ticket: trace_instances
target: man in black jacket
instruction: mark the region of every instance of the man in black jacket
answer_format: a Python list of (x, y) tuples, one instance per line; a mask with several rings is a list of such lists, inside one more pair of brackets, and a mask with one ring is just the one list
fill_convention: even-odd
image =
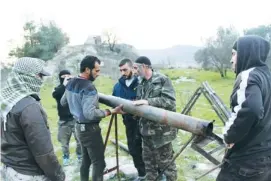
[(2, 181), (8, 181), (65, 181), (65, 174), (54, 152), (47, 120), (47, 116), (40, 103), (39, 93), (43, 82), (43, 76), (50, 75), (43, 70), (44, 65), (44, 61), (34, 58), (24, 57), (19, 59), (14, 65), (13, 69), (8, 78), (7, 83), (5, 88), (1, 89), (1, 93), (0, 97), (1, 103), (1, 161), (4, 165), (4, 169), (2, 171)]
[(217, 178), (217, 181), (224, 181), (228, 180), (241, 181), (271, 181), (271, 94), (271, 74), (269, 69), (265, 62), (271, 45), (265, 40), (258, 36), (254, 36), (250, 35), (239, 38), (237, 42), (234, 44), (232, 52), (232, 60), (233, 68), (236, 74), (236, 81), (231, 96), (231, 108), (232, 110), (231, 117), (226, 124), (224, 131), (224, 140), (228, 147), (228, 150), (225, 156), (225, 161)]
[[(143, 161), (142, 154), (142, 140), (141, 136), (139, 132), (138, 120), (134, 119), (133, 115), (127, 114), (123, 114), (125, 115), (122, 115), (123, 119), (123, 122), (126, 128), (126, 134), (129, 152), (133, 159), (134, 165), (137, 169), (138, 173), (138, 178), (135, 180), (140, 180), (144, 179), (146, 174), (145, 169), (145, 165)], [(136, 98), (136, 88), (138, 85), (138, 81), (137, 77), (133, 76), (132, 67), (133, 66), (133, 62), (129, 59), (124, 59), (120, 61), (119, 68), (122, 76), (119, 80), (115, 85), (113, 91), (113, 96), (119, 97), (130, 100), (135, 100)]]
[(63, 80), (71, 75), (69, 71), (67, 70), (61, 70), (59, 74), (59, 79), (60, 83), (54, 90), (52, 94), (52, 95), (55, 99), (57, 103), (57, 107), (59, 119), (58, 124), (58, 140), (61, 144), (62, 146), (63, 160), (63, 165), (68, 165), (70, 156), (69, 149), (69, 144), (72, 133), (73, 134), (76, 141), (76, 152), (78, 160), (79, 161), (81, 161), (81, 147), (74, 130), (75, 123), (75, 119), (74, 119), (72, 114), (71, 114), (68, 106), (63, 106), (59, 103), (65, 91), (65, 86), (66, 82)]

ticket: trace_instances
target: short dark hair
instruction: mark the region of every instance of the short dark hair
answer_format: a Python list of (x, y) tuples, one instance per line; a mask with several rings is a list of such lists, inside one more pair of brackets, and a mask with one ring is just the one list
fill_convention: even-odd
[(150, 59), (145, 56), (141, 56), (137, 58), (135, 62), (135, 63), (149, 65), (147, 66), (151, 66), (151, 61), (149, 60)]
[(119, 68), (120, 67), (126, 64), (127, 63), (131, 68), (133, 63), (132, 60), (126, 58), (126, 59), (121, 60), (119, 64)]
[(97, 57), (89, 55), (88, 55), (84, 57), (80, 64), (80, 71), (81, 73), (85, 71), (86, 68), (88, 68), (92, 70), (93, 69), (94, 69), (96, 61), (99, 65), (101, 62)]

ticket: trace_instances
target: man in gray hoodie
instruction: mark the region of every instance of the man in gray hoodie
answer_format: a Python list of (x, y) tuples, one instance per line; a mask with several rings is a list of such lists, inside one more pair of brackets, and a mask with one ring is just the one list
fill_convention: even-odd
[(100, 75), (100, 61), (97, 57), (93, 56), (87, 56), (81, 61), (80, 68), (80, 75), (69, 80), (66, 86), (66, 90), (61, 100), (61, 103), (64, 107), (67, 103), (71, 112), (76, 120), (75, 130), (81, 144), (82, 150), (82, 162), (80, 172), (81, 181), (89, 181), (89, 168), (91, 164), (93, 165), (92, 176), (93, 181), (103, 181), (103, 172), (106, 165), (104, 158), (104, 149), (105, 149), (101, 133), (101, 128), (99, 127), (99, 123), (101, 119), (110, 115), (118, 113), (122, 113), (122, 106), (119, 106), (114, 109), (110, 110), (109, 109), (103, 110), (99, 109), (99, 99), (97, 90), (92, 82)]

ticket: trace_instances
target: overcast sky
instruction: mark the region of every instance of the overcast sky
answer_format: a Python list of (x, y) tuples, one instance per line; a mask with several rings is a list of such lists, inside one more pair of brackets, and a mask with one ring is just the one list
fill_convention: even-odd
[(101, 34), (106, 29), (113, 29), (117, 34), (122, 42), (134, 45), (137, 49), (148, 49), (165, 48), (180, 44), (201, 45), (201, 38), (205, 38), (209, 36), (214, 35), (218, 26), (226, 26), (233, 25), (240, 31), (245, 28), (256, 26), (263, 24), (271, 24), (271, 0), (168, 0), (161, 1), (157, 0), (75, 0), (71, 1), (67, 0), (2, 0), (0, 4), (0, 18), (1, 22), (0, 45), (0, 57), (1, 61), (5, 60), (10, 49), (19, 42), (23, 33), (22, 27), (26, 20), (53, 20), (70, 36), (70, 45), (83, 44), (89, 35)]

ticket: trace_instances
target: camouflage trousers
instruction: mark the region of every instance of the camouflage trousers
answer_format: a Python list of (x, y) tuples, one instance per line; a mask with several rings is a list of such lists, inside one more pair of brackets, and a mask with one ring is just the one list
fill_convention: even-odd
[(32, 176), (28, 175), (21, 174), (14, 170), (13, 168), (4, 166), (2, 170), (1, 177), (2, 177), (1, 180), (4, 181), (51, 181), (48, 178), (43, 175)]
[[(158, 175), (160, 171), (162, 171), (166, 165), (167, 165), (172, 161), (174, 152), (173, 150), (172, 143), (169, 143), (158, 148), (155, 148), (151, 137), (144, 136), (143, 139), (143, 159), (145, 164), (146, 174), (146, 180), (149, 181), (154, 181)], [(166, 176), (166, 180), (169, 181), (176, 181), (177, 179), (177, 170), (176, 165), (177, 164), (173, 163), (165, 170), (164, 175)]]

